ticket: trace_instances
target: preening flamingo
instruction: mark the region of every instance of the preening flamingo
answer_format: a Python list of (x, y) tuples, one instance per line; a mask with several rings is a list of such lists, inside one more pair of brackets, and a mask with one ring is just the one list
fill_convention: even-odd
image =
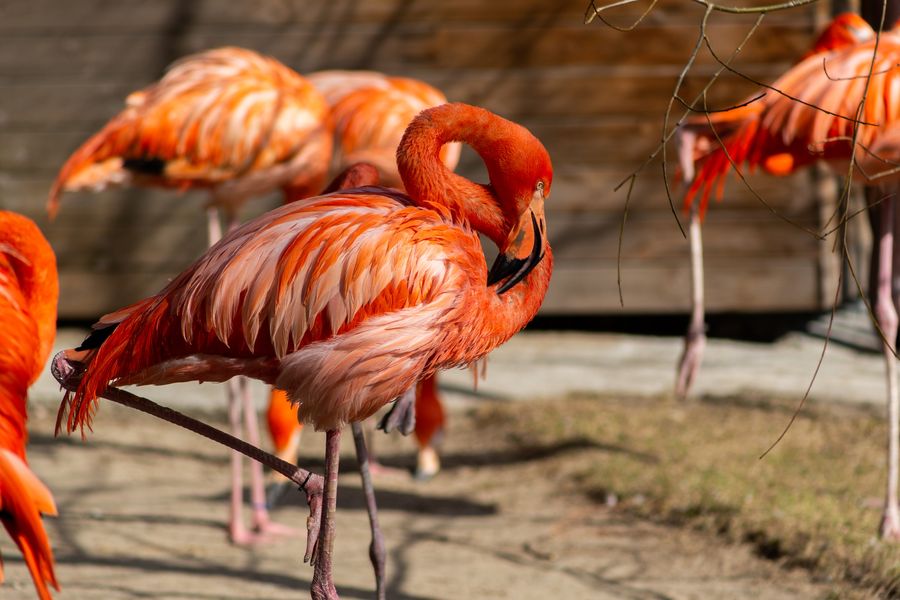
[[(724, 176), (731, 168), (729, 156), (738, 163), (745, 159), (751, 170), (760, 167), (771, 175), (786, 176), (816, 160), (807, 147), (797, 144), (776, 151), (757, 146), (754, 153), (748, 153), (749, 146), (759, 131), (762, 116), (771, 103), (779, 98), (777, 92), (767, 91), (765, 97), (730, 110), (694, 116), (686, 120), (679, 129), (677, 140), (681, 173), (687, 188), (685, 196), (685, 210), (689, 215), (689, 233), (691, 264), (691, 317), (676, 375), (675, 393), (680, 399), (687, 396), (701, 364), (706, 343), (702, 243), (701, 227), (712, 189), (717, 186), (720, 198), (724, 184)], [(875, 31), (856, 13), (843, 13), (832, 20), (800, 62), (771, 86), (779, 90), (783, 81), (802, 65), (823, 71), (823, 58), (830, 67), (830, 57), (833, 52), (875, 39)], [(732, 140), (727, 153), (718, 148), (719, 140)], [(695, 175), (695, 164), (702, 161), (700, 171)], [(695, 196), (701, 189), (702, 193), (698, 203)]]
[[(59, 353), (53, 363), (63, 382), (78, 372), (81, 381), (60, 407), (60, 421), (70, 432), (89, 423), (99, 395), (112, 393), (108, 385), (163, 384), (179, 381), (222, 381), (237, 375), (255, 377), (286, 391), (298, 407), (298, 418), (326, 432), (326, 480), (311, 592), (314, 598), (337, 598), (331, 568), (339, 449), (342, 426), (366, 419), (431, 372), (476, 361), (517, 332), (536, 314), (549, 285), (553, 259), (547, 240), (544, 203), (550, 192), (553, 168), (544, 146), (526, 129), (480, 108), (462, 104), (447, 104), (424, 111), (410, 124), (397, 152), (398, 167), (408, 195), (382, 188), (366, 188), (293, 202), (237, 228), (167, 286), (160, 294), (103, 317), (81, 347)], [(491, 182), (478, 185), (449, 171), (439, 158), (440, 147), (453, 140), (467, 143), (483, 158)], [(476, 231), (498, 245), (498, 258), (488, 271)]]
[[(876, 40), (865, 41), (824, 55), (818, 56), (805, 59), (772, 85), (786, 95), (771, 93), (761, 100), (757, 116), (742, 124), (723, 140), (724, 144), (704, 157), (689, 191), (688, 202), (697, 193), (701, 193), (700, 214), (704, 210), (710, 189), (721, 184), (731, 167), (726, 151), (736, 165), (764, 165), (770, 157), (789, 157), (789, 161), (779, 158), (780, 163), (794, 170), (823, 159), (840, 174), (848, 173), (849, 162), (854, 154), (859, 164), (855, 174), (867, 184), (885, 187), (896, 193), (895, 162), (899, 155), (895, 152), (896, 129), (900, 119), (900, 33), (896, 28), (881, 34), (876, 46)], [(888, 399), (888, 474), (885, 506), (880, 531), (884, 538), (900, 539), (900, 508), (898, 504), (898, 483), (900, 476), (900, 408), (898, 401), (896, 356), (894, 346), (898, 330), (897, 305), (900, 300), (891, 285), (896, 213), (892, 198), (879, 203), (880, 231), (875, 249), (879, 270), (876, 277), (875, 314), (883, 339), (883, 350), (886, 362)], [(858, 123), (856, 151), (851, 143)], [(856, 116), (865, 95), (865, 102)]]
[[(58, 282), (55, 257), (51, 248), (35, 224), (24, 216), (0, 210), (0, 520), (21, 551), (40, 598), (46, 600), (51, 598), (49, 587), (60, 590), (54, 572), (54, 558), (40, 514), (56, 515), (56, 507), (50, 492), (26, 464), (26, 401), (28, 388), (37, 378), (47, 360), (55, 334), (58, 293)], [(0, 567), (0, 582), (3, 574)]]
[[(331, 185), (332, 191), (363, 185), (382, 185), (404, 189), (397, 167), (396, 152), (406, 127), (421, 110), (447, 103), (445, 95), (434, 87), (415, 79), (388, 76), (379, 72), (331, 70), (308, 74), (308, 80), (321, 91), (330, 107), (334, 129), (335, 154), (332, 169), (344, 172)], [(429, 379), (423, 384), (429, 392), (425, 397), (417, 392), (415, 403), (416, 413), (416, 438), (418, 446), (416, 477), (424, 479), (432, 477), (440, 470), (439, 457), (433, 443), (445, 422), (444, 413), (436, 388), (436, 382)], [(270, 396), (267, 420), (277, 456), (288, 461), (295, 460), (299, 443), (300, 425), (292, 411), (285, 408), (286, 394), (273, 389)], [(457, 142), (441, 147), (441, 159), (450, 170), (456, 169), (462, 148)], [(377, 173), (349, 170), (352, 165), (370, 164), (376, 167)]]
[[(274, 59), (246, 49), (226, 47), (191, 55), (174, 63), (161, 80), (128, 96), (125, 108), (71, 155), (61, 170), (48, 198), (48, 210), (52, 217), (58, 209), (61, 192), (104, 188), (110, 185), (133, 185), (209, 190), (208, 221), (210, 247), (222, 237), (218, 211), (223, 210), (228, 231), (236, 227), (238, 210), (249, 198), (282, 188), (286, 198), (317, 195), (326, 181), (332, 150), (331, 124), (326, 100), (306, 79)], [(280, 528), (268, 519), (261, 465), (251, 462), (251, 488), (254, 534), (245, 527), (242, 517), (241, 456), (232, 454), (232, 487), (229, 524), (230, 540), (246, 544)], [(232, 430), (239, 438), (244, 425), (250, 442), (258, 445), (258, 424), (246, 380), (237, 379), (226, 386)], [(244, 424), (238, 399), (242, 398)]]

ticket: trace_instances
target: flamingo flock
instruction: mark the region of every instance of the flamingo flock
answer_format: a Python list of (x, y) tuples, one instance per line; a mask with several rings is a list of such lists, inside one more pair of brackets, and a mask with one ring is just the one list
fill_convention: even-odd
[[(524, 327), (537, 313), (548, 290), (553, 264), (545, 213), (554, 175), (548, 150), (526, 128), (480, 107), (452, 102), (425, 82), (373, 72), (325, 71), (304, 75), (253, 51), (230, 47), (199, 53), (176, 62), (158, 82), (127, 97), (124, 109), (70, 156), (49, 192), (48, 213), (91, 208), (61, 203), (62, 193), (127, 185), (206, 190), (209, 249), (157, 294), (101, 317), (80, 346), (59, 352), (50, 363), (65, 392), (56, 427), (69, 433), (89, 428), (102, 398), (121, 399), (124, 385), (164, 385), (185, 381), (227, 382), (229, 415), (234, 448), (276, 465), (279, 461), (260, 450), (256, 411), (246, 379), (256, 379), (273, 386), (266, 418), (278, 457), (294, 462), (302, 425), (326, 432), (324, 479), (308, 472), (301, 485), (310, 506), (305, 559), (314, 565), (310, 593), (315, 600), (336, 600), (333, 559), (340, 440), (345, 426), (353, 428), (370, 515), (377, 598), (385, 598), (384, 545), (378, 525), (361, 423), (391, 404), (386, 425), (414, 433), (419, 445), (417, 475), (427, 479), (441, 467), (434, 441), (446, 422), (435, 378), (439, 370), (474, 364)], [(713, 189), (723, 190), (725, 174), (744, 165), (784, 176), (820, 160), (845, 173), (854, 159), (856, 176), (882, 191), (875, 312), (883, 335), (890, 425), (888, 483), (880, 535), (900, 539), (900, 398), (896, 378), (897, 294), (891, 287), (896, 218), (892, 197), (900, 184), (900, 78), (900, 30), (877, 37), (861, 18), (847, 14), (835, 19), (804, 58), (771, 86), (780, 91), (736, 109), (688, 120), (678, 134), (693, 250), (699, 258), (701, 222)], [(59, 587), (41, 516), (57, 514), (50, 491), (27, 466), (25, 451), (26, 391), (46, 363), (54, 336), (58, 287), (54, 254), (36, 226), (22, 216), (0, 211), (0, 518), (21, 551), (42, 600)], [(233, 453), (229, 535), (234, 544), (249, 544), (292, 531), (269, 520), (260, 463), (251, 460), (252, 525), (243, 524), (241, 453)], [(688, 394), (703, 352), (702, 260), (694, 258), (694, 313), (678, 375), (677, 394)], [(455, 173), (461, 144), (468, 144), (484, 162), (490, 182), (481, 185)], [(280, 189), (285, 204), (241, 225), (240, 208), (252, 198)], [(478, 235), (491, 239), (500, 253), (488, 269)]]

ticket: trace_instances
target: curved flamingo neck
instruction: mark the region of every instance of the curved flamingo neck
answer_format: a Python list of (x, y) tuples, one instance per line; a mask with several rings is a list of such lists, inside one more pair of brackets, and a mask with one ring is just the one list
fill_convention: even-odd
[(426, 111), (409, 126), (397, 150), (397, 163), (399, 172), (407, 193), (419, 205), (447, 210), (455, 221), (465, 221), (499, 245), (509, 233), (512, 223), (507, 219), (491, 186), (476, 183), (449, 170), (441, 160), (440, 151), (445, 144), (456, 141), (464, 142), (473, 148), (483, 159), (490, 173), (496, 169), (495, 150), (497, 145), (511, 142), (506, 122), (486, 110), (462, 104), (447, 104)]

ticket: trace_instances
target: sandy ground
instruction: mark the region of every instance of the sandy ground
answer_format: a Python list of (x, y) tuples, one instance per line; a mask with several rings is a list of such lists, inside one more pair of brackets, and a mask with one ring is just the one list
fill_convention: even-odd
[[(389, 550), (389, 598), (400, 599), (517, 598), (617, 599), (762, 598), (819, 598), (828, 595), (828, 587), (812, 583), (804, 572), (788, 572), (754, 556), (746, 546), (731, 546), (698, 534), (639, 521), (580, 496), (553, 474), (565, 462), (602, 459), (602, 448), (542, 447), (524, 454), (503, 441), (503, 437), (456, 409), (453, 433), (446, 442), (444, 471), (433, 481), (418, 484), (401, 472), (378, 478), (378, 497)], [(228, 458), (220, 448), (173, 427), (113, 405), (105, 405), (87, 442), (74, 438), (52, 439), (52, 411), (40, 409), (34, 420), (30, 459), (34, 468), (51, 486), (61, 510), (60, 518), (48, 520), (65, 599), (198, 598), (305, 598), (311, 571), (300, 563), (304, 540), (286, 537), (266, 546), (243, 548), (228, 545), (225, 534)], [(373, 581), (367, 558), (368, 528), (350, 444), (346, 439), (340, 492), (336, 566), (337, 586), (343, 598), (373, 598)], [(6, 538), (0, 538), (8, 579), (1, 597), (19, 600), (34, 597), (23, 563)], [(411, 441), (380, 435), (376, 442), (385, 463), (396, 468), (411, 466)], [(277, 521), (302, 528), (307, 513), (299, 495), (275, 511)], [(321, 471), (322, 436), (308, 435), (303, 444), (308, 463)]]
[[(827, 585), (813, 583), (804, 572), (789, 572), (754, 556), (746, 546), (731, 546), (699, 534), (642, 522), (576, 494), (554, 472), (569, 461), (602, 460), (603, 448), (543, 448), (524, 456), (504, 442), (502, 432), (492, 431), (466, 417), (474, 403), (520, 401), (579, 393), (653, 395), (669, 392), (680, 347), (679, 339), (619, 335), (540, 332), (520, 335), (492, 355), (487, 377), (473, 393), (471, 373), (455, 372), (442, 377), (441, 384), (454, 419), (445, 447), (445, 470), (431, 483), (415, 483), (405, 474), (383, 476), (376, 482), (389, 551), (390, 598), (565, 598), (569, 599), (718, 598), (822, 598), (833, 592)], [(33, 388), (31, 463), (55, 494), (62, 516), (49, 521), (64, 599), (185, 598), (305, 598), (311, 571), (300, 563), (304, 539), (290, 537), (262, 547), (240, 548), (227, 544), (225, 532), (228, 459), (224, 450), (165, 424), (107, 403), (86, 443), (77, 438), (52, 439), (52, 424), (60, 394), (48, 375)], [(697, 386), (697, 394), (735, 394), (747, 391), (798, 396), (806, 388), (822, 347), (820, 339), (795, 333), (771, 345), (711, 340)], [(350, 440), (346, 439), (339, 502), (336, 577), (343, 598), (372, 598), (374, 586), (367, 556), (368, 532)], [(833, 346), (813, 392), (813, 401), (879, 404), (883, 395), (880, 356)], [(139, 391), (165, 404), (221, 415), (225, 400), (218, 386), (187, 384)], [(8, 575), (1, 598), (33, 598), (33, 591), (19, 556), (5, 536), (0, 537)], [(411, 467), (413, 441), (378, 436), (378, 448), (387, 465)], [(305, 525), (306, 508), (299, 496), (275, 511), (276, 520), (298, 527)], [(321, 472), (323, 439), (309, 434), (302, 447), (308, 465)], [(77, 344), (84, 332), (63, 329), (56, 346)]]

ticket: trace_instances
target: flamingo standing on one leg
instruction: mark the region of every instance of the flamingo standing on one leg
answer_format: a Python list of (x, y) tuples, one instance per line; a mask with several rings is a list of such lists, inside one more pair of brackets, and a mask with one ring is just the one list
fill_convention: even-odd
[[(246, 49), (227, 47), (192, 55), (175, 62), (160, 81), (127, 97), (126, 108), (74, 152), (62, 168), (49, 196), (48, 209), (52, 217), (58, 210), (61, 192), (128, 184), (189, 189), (209, 189), (208, 223), (210, 247), (222, 237), (218, 211), (224, 211), (227, 231), (237, 226), (237, 212), (248, 198), (282, 188), (286, 197), (307, 196), (320, 192), (327, 176), (332, 148), (331, 126), (326, 100), (305, 78), (273, 59)], [(242, 517), (241, 455), (233, 453), (229, 534), (233, 542), (244, 544), (281, 529), (269, 520), (260, 464), (251, 461), (251, 487), (254, 533), (245, 528)], [(243, 397), (243, 416), (249, 441), (258, 446), (256, 415), (245, 379), (228, 382), (229, 414), (233, 432), (240, 438), (242, 414), (238, 398)]]
[[(855, 156), (860, 168), (855, 170), (868, 184), (889, 185), (896, 191), (893, 160), (898, 157), (892, 144), (900, 118), (900, 30), (896, 27), (873, 40), (837, 50), (824, 56), (816, 56), (801, 62), (772, 85), (784, 94), (770, 94), (761, 100), (757, 115), (743, 123), (723, 140), (724, 146), (713, 150), (703, 158), (686, 197), (689, 203), (695, 194), (701, 193), (700, 214), (705, 210), (710, 190), (717, 186), (721, 187), (732, 164), (765, 165), (774, 158), (784, 169), (794, 170), (823, 159), (839, 173), (848, 173), (850, 158)], [(883, 338), (883, 350), (886, 361), (889, 435), (888, 444), (888, 472), (886, 498), (880, 529), (882, 537), (900, 540), (900, 507), (897, 502), (900, 482), (900, 401), (898, 397), (896, 357), (894, 348), (898, 327), (897, 306), (900, 300), (892, 288), (896, 219), (894, 204), (889, 199), (878, 206), (881, 230), (874, 250), (879, 268), (875, 278), (875, 316)], [(857, 146), (853, 148), (854, 133)]]
[[(56, 515), (56, 507), (50, 492), (28, 467), (25, 454), (27, 389), (37, 378), (47, 360), (55, 334), (58, 291), (58, 283), (55, 257), (51, 248), (35, 224), (24, 216), (0, 210), (0, 520), (21, 551), (40, 598), (46, 600), (51, 598), (48, 585), (60, 590), (55, 575), (52, 551), (41, 518), (41, 514)], [(3, 574), (0, 567), (0, 582)]]
[[(545, 147), (524, 128), (477, 107), (449, 103), (423, 112), (410, 124), (398, 150), (398, 166), (408, 194), (373, 187), (314, 198), (282, 206), (233, 231), (157, 295), (102, 318), (80, 348), (61, 352), (54, 361), (57, 372), (83, 372), (77, 391), (62, 403), (60, 417), (70, 432), (89, 423), (98, 398), (110, 384), (162, 384), (180, 381), (223, 381), (239, 374), (257, 378), (287, 391), (303, 421), (326, 431), (326, 480), (312, 588), (312, 598), (337, 598), (331, 570), (339, 444), (343, 425), (365, 419), (409, 389), (418, 379), (440, 369), (474, 362), (511, 337), (535, 315), (548, 289), (552, 263), (543, 207), (551, 187), (552, 167)], [(485, 162), (491, 184), (478, 185), (449, 171), (439, 160), (439, 149), (450, 140), (469, 143)], [(500, 255), (488, 272), (476, 231), (496, 242)]]
[[(685, 197), (685, 208), (689, 215), (689, 236), (691, 263), (691, 315), (682, 353), (677, 370), (675, 392), (677, 397), (685, 398), (689, 392), (702, 360), (706, 342), (704, 300), (704, 281), (701, 226), (711, 188), (707, 188), (700, 203), (693, 201), (695, 193), (709, 175), (709, 167), (695, 179), (694, 164), (715, 150), (719, 139), (723, 139), (745, 125), (757, 122), (767, 103), (761, 99), (730, 110), (691, 117), (680, 126), (677, 138), (680, 170), (688, 191)], [(874, 39), (875, 31), (856, 13), (844, 13), (834, 18), (820, 35), (809, 52), (801, 58), (801, 64), (818, 64), (822, 69), (823, 59), (827, 61), (831, 52)], [(793, 173), (798, 166), (808, 164), (808, 148), (792, 147), (789, 152), (764, 154), (758, 162), (750, 160), (751, 167), (760, 166), (769, 174), (783, 176)], [(718, 168), (731, 166), (726, 155), (719, 154), (714, 164)], [(768, 97), (777, 93), (769, 91)], [(745, 130), (744, 135), (753, 135)], [(778, 82), (772, 86), (778, 88)]]
[[(432, 86), (414, 79), (388, 76), (378, 72), (332, 70), (308, 74), (307, 79), (320, 90), (331, 108), (335, 141), (334, 169), (343, 171), (356, 164), (371, 164), (377, 168), (377, 173), (347, 172), (344, 179), (340, 178), (329, 186), (333, 191), (363, 185), (383, 185), (404, 189), (397, 167), (396, 152), (405, 130), (414, 117), (423, 110), (446, 103), (445, 95)], [(416, 394), (416, 418), (416, 438), (419, 446), (416, 477), (422, 479), (433, 477), (440, 469), (439, 457), (432, 443), (444, 425), (445, 419), (435, 382), (428, 378), (418, 387), (431, 392), (424, 396)], [(293, 411), (285, 408), (286, 394), (274, 389), (270, 395), (267, 419), (277, 455), (288, 462), (296, 459), (301, 427)], [(458, 163), (462, 147), (453, 142), (441, 148), (441, 159), (451, 171)]]

